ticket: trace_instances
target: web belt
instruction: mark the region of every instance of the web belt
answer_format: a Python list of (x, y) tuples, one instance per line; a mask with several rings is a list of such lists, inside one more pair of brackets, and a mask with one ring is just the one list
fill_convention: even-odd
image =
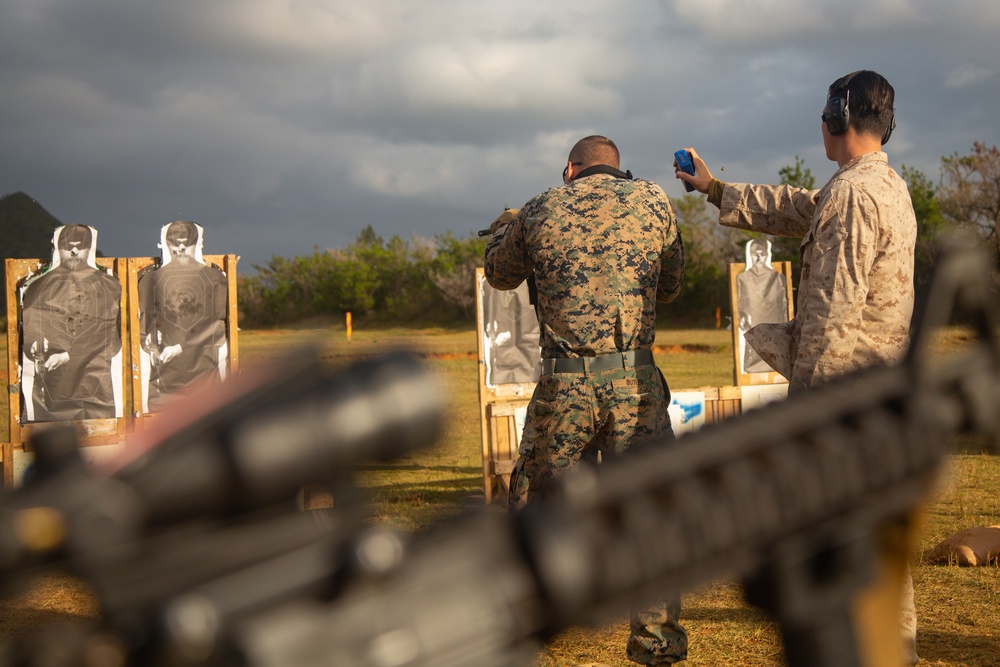
[(541, 365), (541, 371), (543, 375), (557, 373), (579, 373), (588, 374), (594, 372), (616, 369), (625, 369), (654, 364), (653, 354), (650, 349), (611, 353), (590, 357), (566, 358), (555, 358), (543, 359)]

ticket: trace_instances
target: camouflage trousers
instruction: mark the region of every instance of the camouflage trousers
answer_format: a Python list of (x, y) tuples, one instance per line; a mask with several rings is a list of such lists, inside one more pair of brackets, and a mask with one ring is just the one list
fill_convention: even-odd
[(645, 665), (659, 665), (672, 664), (686, 659), (688, 646), (687, 632), (678, 622), (681, 609), (680, 598), (676, 597), (665, 603), (656, 604), (646, 608), (632, 611), (630, 615), (630, 633), (627, 644), (627, 656), (630, 661)]
[(599, 457), (615, 456), (627, 450), (634, 441), (654, 434), (671, 434), (667, 392), (657, 367), (648, 365), (629, 369), (620, 369), (583, 373), (558, 373), (542, 375), (538, 381), (528, 408), (517, 461), (510, 488), (510, 506), (516, 509), (545, 498), (552, 483), (582, 461), (596, 463)]
[[(649, 366), (584, 373), (560, 373), (543, 375), (538, 382), (528, 409), (518, 457), (511, 477), (509, 507), (513, 510), (544, 500), (550, 491), (553, 482), (582, 461), (593, 462), (623, 453), (637, 440), (657, 434), (672, 438), (668, 408), (669, 392), (658, 368)], [(679, 624), (680, 599), (631, 612), (627, 655), (630, 660), (646, 665), (669, 664), (685, 659), (687, 654), (687, 633)]]

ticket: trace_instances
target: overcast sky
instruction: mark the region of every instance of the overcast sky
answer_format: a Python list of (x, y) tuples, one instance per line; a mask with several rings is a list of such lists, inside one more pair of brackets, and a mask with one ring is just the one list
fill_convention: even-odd
[(982, 0), (509, 0), (494, 3), (474, 0), (0, 0), (0, 195), (24, 190), (64, 223), (88, 223), (99, 230), (99, 247), (108, 256), (158, 255), (159, 228), (174, 219), (191, 219), (205, 227), (205, 253), (238, 253), (247, 274), (274, 254), (287, 257), (350, 244), (367, 224), (383, 237), (429, 238), (449, 230), (461, 237), (486, 226), (506, 206), (516, 206), (559, 182), (568, 151), (576, 139), (594, 132), (612, 137), (621, 148), (623, 168), (661, 184), (671, 198), (684, 194), (671, 166), (673, 150), (693, 145), (724, 181), (777, 182), (779, 169), (800, 156), (821, 184), (835, 171), (822, 152), (819, 117), (830, 82), (862, 67), (882, 73), (895, 87), (898, 128), (886, 148), (892, 165), (916, 167), (937, 182), (941, 156), (970, 153), (973, 140), (1000, 145), (1000, 1)]

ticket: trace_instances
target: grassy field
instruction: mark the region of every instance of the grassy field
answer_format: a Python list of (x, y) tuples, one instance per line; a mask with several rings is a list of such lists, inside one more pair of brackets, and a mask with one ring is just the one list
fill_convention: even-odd
[[(482, 503), (482, 473), (475, 332), (471, 331), (425, 330), (355, 331), (350, 342), (341, 327), (313, 330), (243, 331), (239, 340), (243, 365), (279, 356), (294, 345), (319, 340), (326, 358), (333, 366), (400, 346), (418, 350), (441, 379), (447, 393), (449, 416), (444, 436), (438, 446), (385, 465), (364, 468), (360, 480), (371, 492), (379, 522), (409, 530), (419, 530), (445, 520), (467, 505)], [(916, 555), (912, 561), (920, 629), (918, 648), (923, 664), (944, 667), (992, 667), (1000, 665), (1000, 573), (996, 565), (974, 568), (926, 565)], [(779, 637), (772, 623), (759, 611), (744, 604), (738, 585), (724, 581), (684, 594), (682, 620), (691, 635), (689, 666), (725, 665), (774, 666), (783, 665)], [(921, 552), (947, 536), (966, 527), (1000, 525), (1000, 457), (981, 452), (983, 443), (966, 439), (958, 442), (936, 493), (928, 500), (919, 538)], [(729, 331), (659, 331), (657, 361), (674, 390), (732, 384), (732, 355)], [(98, 613), (84, 586), (69, 580), (50, 577), (0, 608), (0, 633), (9, 637), (37, 624)], [(535, 667), (561, 667), (598, 662), (617, 667), (630, 665), (623, 656), (628, 623), (622, 617), (604, 627), (572, 629), (549, 643), (539, 655)], [(951, 336), (940, 343), (941, 350), (962, 345), (961, 336)]]

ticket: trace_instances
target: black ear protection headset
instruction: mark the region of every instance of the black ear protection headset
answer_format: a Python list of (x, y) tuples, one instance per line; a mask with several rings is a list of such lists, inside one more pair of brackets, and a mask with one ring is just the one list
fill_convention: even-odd
[[(863, 70), (859, 70), (848, 75), (844, 81), (836, 90), (837, 94), (831, 93), (823, 110), (821, 118), (826, 125), (828, 132), (833, 136), (837, 136), (846, 132), (850, 124), (849, 93), (848, 85), (853, 78)], [(884, 145), (888, 142), (891, 135), (896, 126), (894, 111), (889, 124), (881, 138), (881, 144)]]

